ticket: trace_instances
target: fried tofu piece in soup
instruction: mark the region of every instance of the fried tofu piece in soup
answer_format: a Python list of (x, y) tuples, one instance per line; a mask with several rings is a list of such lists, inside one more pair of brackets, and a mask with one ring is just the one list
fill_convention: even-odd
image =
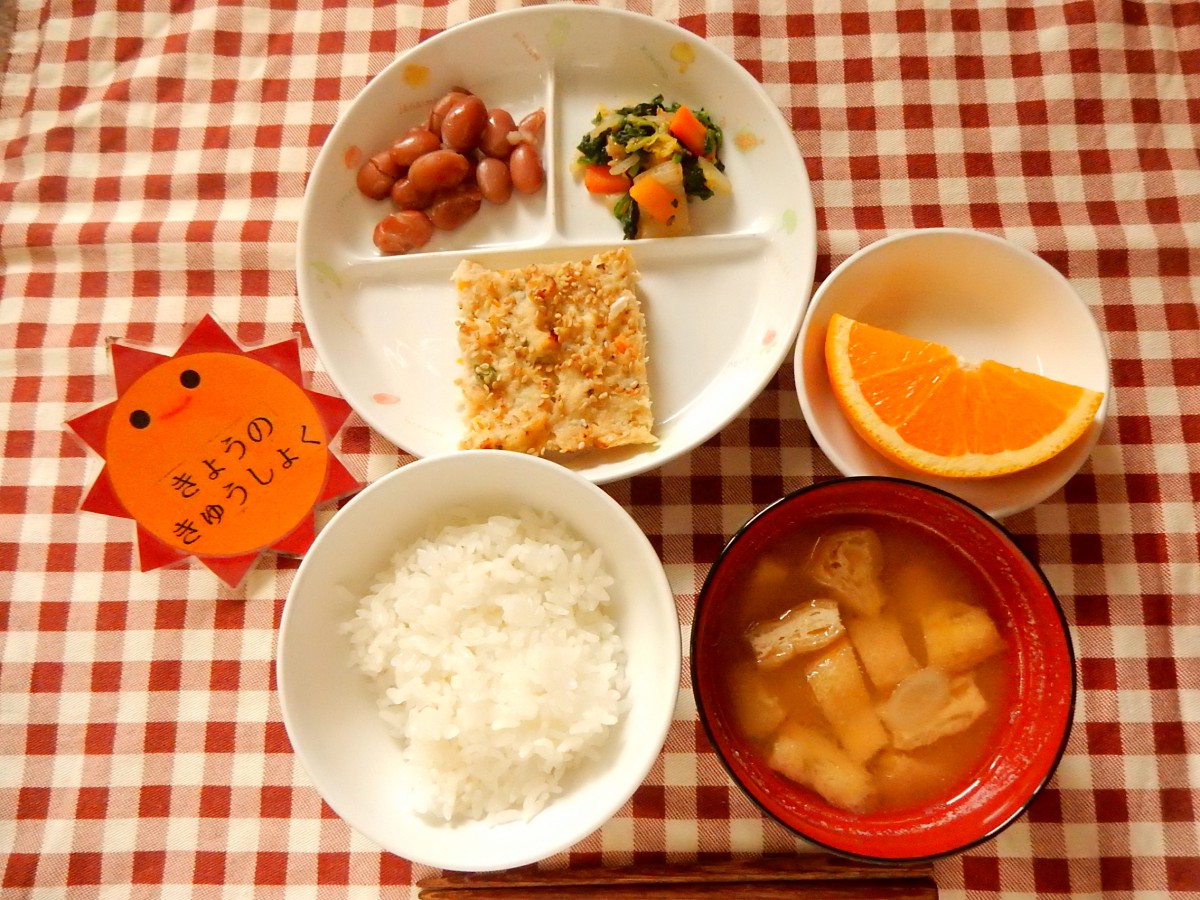
[(987, 710), (987, 703), (971, 674), (952, 677), (937, 667), (928, 667), (917, 672), (900, 683), (879, 710), (879, 715), (891, 733), (893, 746), (899, 750), (913, 750), (967, 729)]
[(840, 808), (860, 812), (866, 812), (875, 802), (875, 789), (869, 772), (835, 742), (813, 729), (789, 723), (776, 738), (769, 753), (768, 764), (787, 777), (814, 790), (828, 802)]
[(856, 763), (864, 763), (889, 744), (888, 736), (875, 710), (853, 649), (848, 642), (842, 641), (832, 647), (808, 666), (806, 678), (819, 707), (842, 746)]
[(862, 528), (837, 531), (821, 537), (814, 548), (809, 567), (810, 577), (828, 591), (850, 611), (859, 616), (875, 616), (882, 610), (884, 599), (881, 580), (883, 565), (883, 551), (879, 538), (872, 529)]
[(878, 689), (884, 691), (889, 690), (920, 667), (911, 653), (898, 620), (885, 613), (873, 617), (850, 617), (844, 622), (849, 637), (872, 684)]
[(918, 613), (923, 635), (928, 663), (951, 673), (966, 672), (1004, 648), (1004, 643), (992, 619), (984, 609), (961, 601), (945, 600), (929, 604)]
[(759, 665), (765, 668), (775, 668), (800, 655), (824, 647), (843, 634), (844, 630), (836, 600), (817, 598), (790, 608), (779, 618), (757, 623), (747, 630), (747, 637)]

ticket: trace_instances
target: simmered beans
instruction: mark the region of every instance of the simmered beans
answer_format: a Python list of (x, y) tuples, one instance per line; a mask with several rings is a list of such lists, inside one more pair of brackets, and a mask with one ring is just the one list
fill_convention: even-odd
[(460, 153), (450, 149), (438, 149), (416, 159), (408, 169), (407, 179), (418, 189), (431, 192), (456, 186), (466, 178), (472, 167), (467, 158)]
[(416, 187), (408, 177), (397, 179), (391, 190), (391, 197), (394, 205), (400, 210), (411, 209), (419, 210), (427, 208), (432, 201), (432, 192)]
[(439, 99), (432, 109), (428, 121), (428, 130), (440, 134), (443, 121), (447, 113), (456, 103), (471, 92), (456, 87)]
[(425, 245), (431, 238), (435, 227), (429, 216), (419, 210), (404, 210), (389, 215), (377, 224), (374, 234), (374, 242), (381, 252), (388, 254), (402, 254)]
[(481, 192), (483, 198), (494, 204), (502, 204), (508, 201), (512, 193), (512, 181), (508, 165), (504, 159), (492, 158), (485, 158), (478, 163), (476, 170), (476, 181)]
[(390, 157), (397, 166), (408, 168), (418, 157), (441, 148), (441, 142), (438, 136), (424, 127), (413, 129), (391, 146)]
[(464, 183), (452, 188), (437, 192), (428, 210), (429, 219), (436, 228), (443, 230), (455, 230), (470, 219), (480, 208), (482, 200), (482, 192), (476, 184)]
[(481, 136), (480, 148), (486, 156), (498, 159), (507, 159), (511, 153), (513, 146), (509, 141), (509, 135), (517, 130), (517, 126), (511, 114), (504, 109), (496, 108), (488, 111), (486, 126)]
[(357, 178), (357, 183), (361, 192), (372, 199), (382, 199), (390, 193), (400, 171), (392, 162), (390, 157), (386, 152), (370, 158), (360, 169)]
[(404, 254), (426, 245), (436, 230), (455, 230), (477, 214), (485, 199), (491, 204), (506, 204), (514, 190), (522, 194), (535, 194), (545, 184), (545, 174), (538, 147), (545, 122), (545, 110), (538, 109), (524, 117), (519, 124), (505, 108), (488, 108), (482, 99), (463, 87), (453, 87), (433, 105), (423, 125), (408, 129), (386, 150), (375, 154), (358, 170), (357, 186), (365, 196), (378, 201), (390, 196), (397, 211), (386, 216), (375, 228), (374, 242), (382, 254)]
[(441, 139), (444, 144), (460, 152), (468, 152), (478, 147), (480, 139), (487, 124), (487, 110), (482, 100), (473, 94), (461, 99), (446, 112), (441, 128)]
[(545, 181), (545, 175), (537, 148), (531, 143), (521, 143), (514, 148), (509, 160), (509, 166), (513, 187), (522, 194), (532, 194), (540, 190)]
[(546, 117), (545, 110), (540, 108), (524, 117), (517, 128), (527, 141), (537, 142), (540, 138), (545, 123)]

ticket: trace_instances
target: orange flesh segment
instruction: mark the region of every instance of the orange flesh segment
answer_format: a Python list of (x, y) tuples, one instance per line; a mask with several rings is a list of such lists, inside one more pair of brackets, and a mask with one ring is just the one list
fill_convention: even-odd
[(949, 348), (835, 315), (826, 338), (826, 359), (835, 398), (857, 431), (883, 454), (913, 469), (953, 477), (988, 477), (1024, 469), (1048, 459), (1074, 442), (1091, 424), (1103, 398), (1102, 394), (989, 360), (976, 365), (963, 364)]

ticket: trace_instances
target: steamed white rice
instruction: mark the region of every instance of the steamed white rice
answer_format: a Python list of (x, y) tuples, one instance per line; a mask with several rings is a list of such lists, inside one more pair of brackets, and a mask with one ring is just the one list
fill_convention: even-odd
[(607, 610), (612, 579), (604, 567), (601, 551), (587, 546), (554, 518), (524, 507), (514, 515), (475, 516), (460, 510), (396, 553), (388, 569), (378, 574), (345, 630), (352, 642), (355, 665), (376, 682), (380, 714), (400, 741), (417, 812), (447, 821), (481, 819), (495, 823), (532, 817), (560, 790), (565, 775), (583, 760), (597, 756), (624, 707), (627, 693), (622, 644)]

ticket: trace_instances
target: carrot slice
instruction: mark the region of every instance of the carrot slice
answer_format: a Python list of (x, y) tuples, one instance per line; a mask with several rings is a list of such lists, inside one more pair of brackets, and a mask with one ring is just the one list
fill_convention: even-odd
[(707, 128), (692, 112), (686, 105), (681, 105), (673, 115), (668, 126), (670, 133), (683, 143), (686, 148), (697, 156), (704, 156), (707, 132)]
[(612, 174), (607, 165), (597, 164), (586, 167), (584, 175), (584, 185), (591, 194), (622, 194), (629, 190), (633, 180), (626, 173)]
[(669, 225), (677, 213), (681, 202), (679, 197), (653, 177), (642, 176), (635, 181), (629, 191), (631, 197), (638, 205), (641, 211), (649, 215), (658, 222)]

